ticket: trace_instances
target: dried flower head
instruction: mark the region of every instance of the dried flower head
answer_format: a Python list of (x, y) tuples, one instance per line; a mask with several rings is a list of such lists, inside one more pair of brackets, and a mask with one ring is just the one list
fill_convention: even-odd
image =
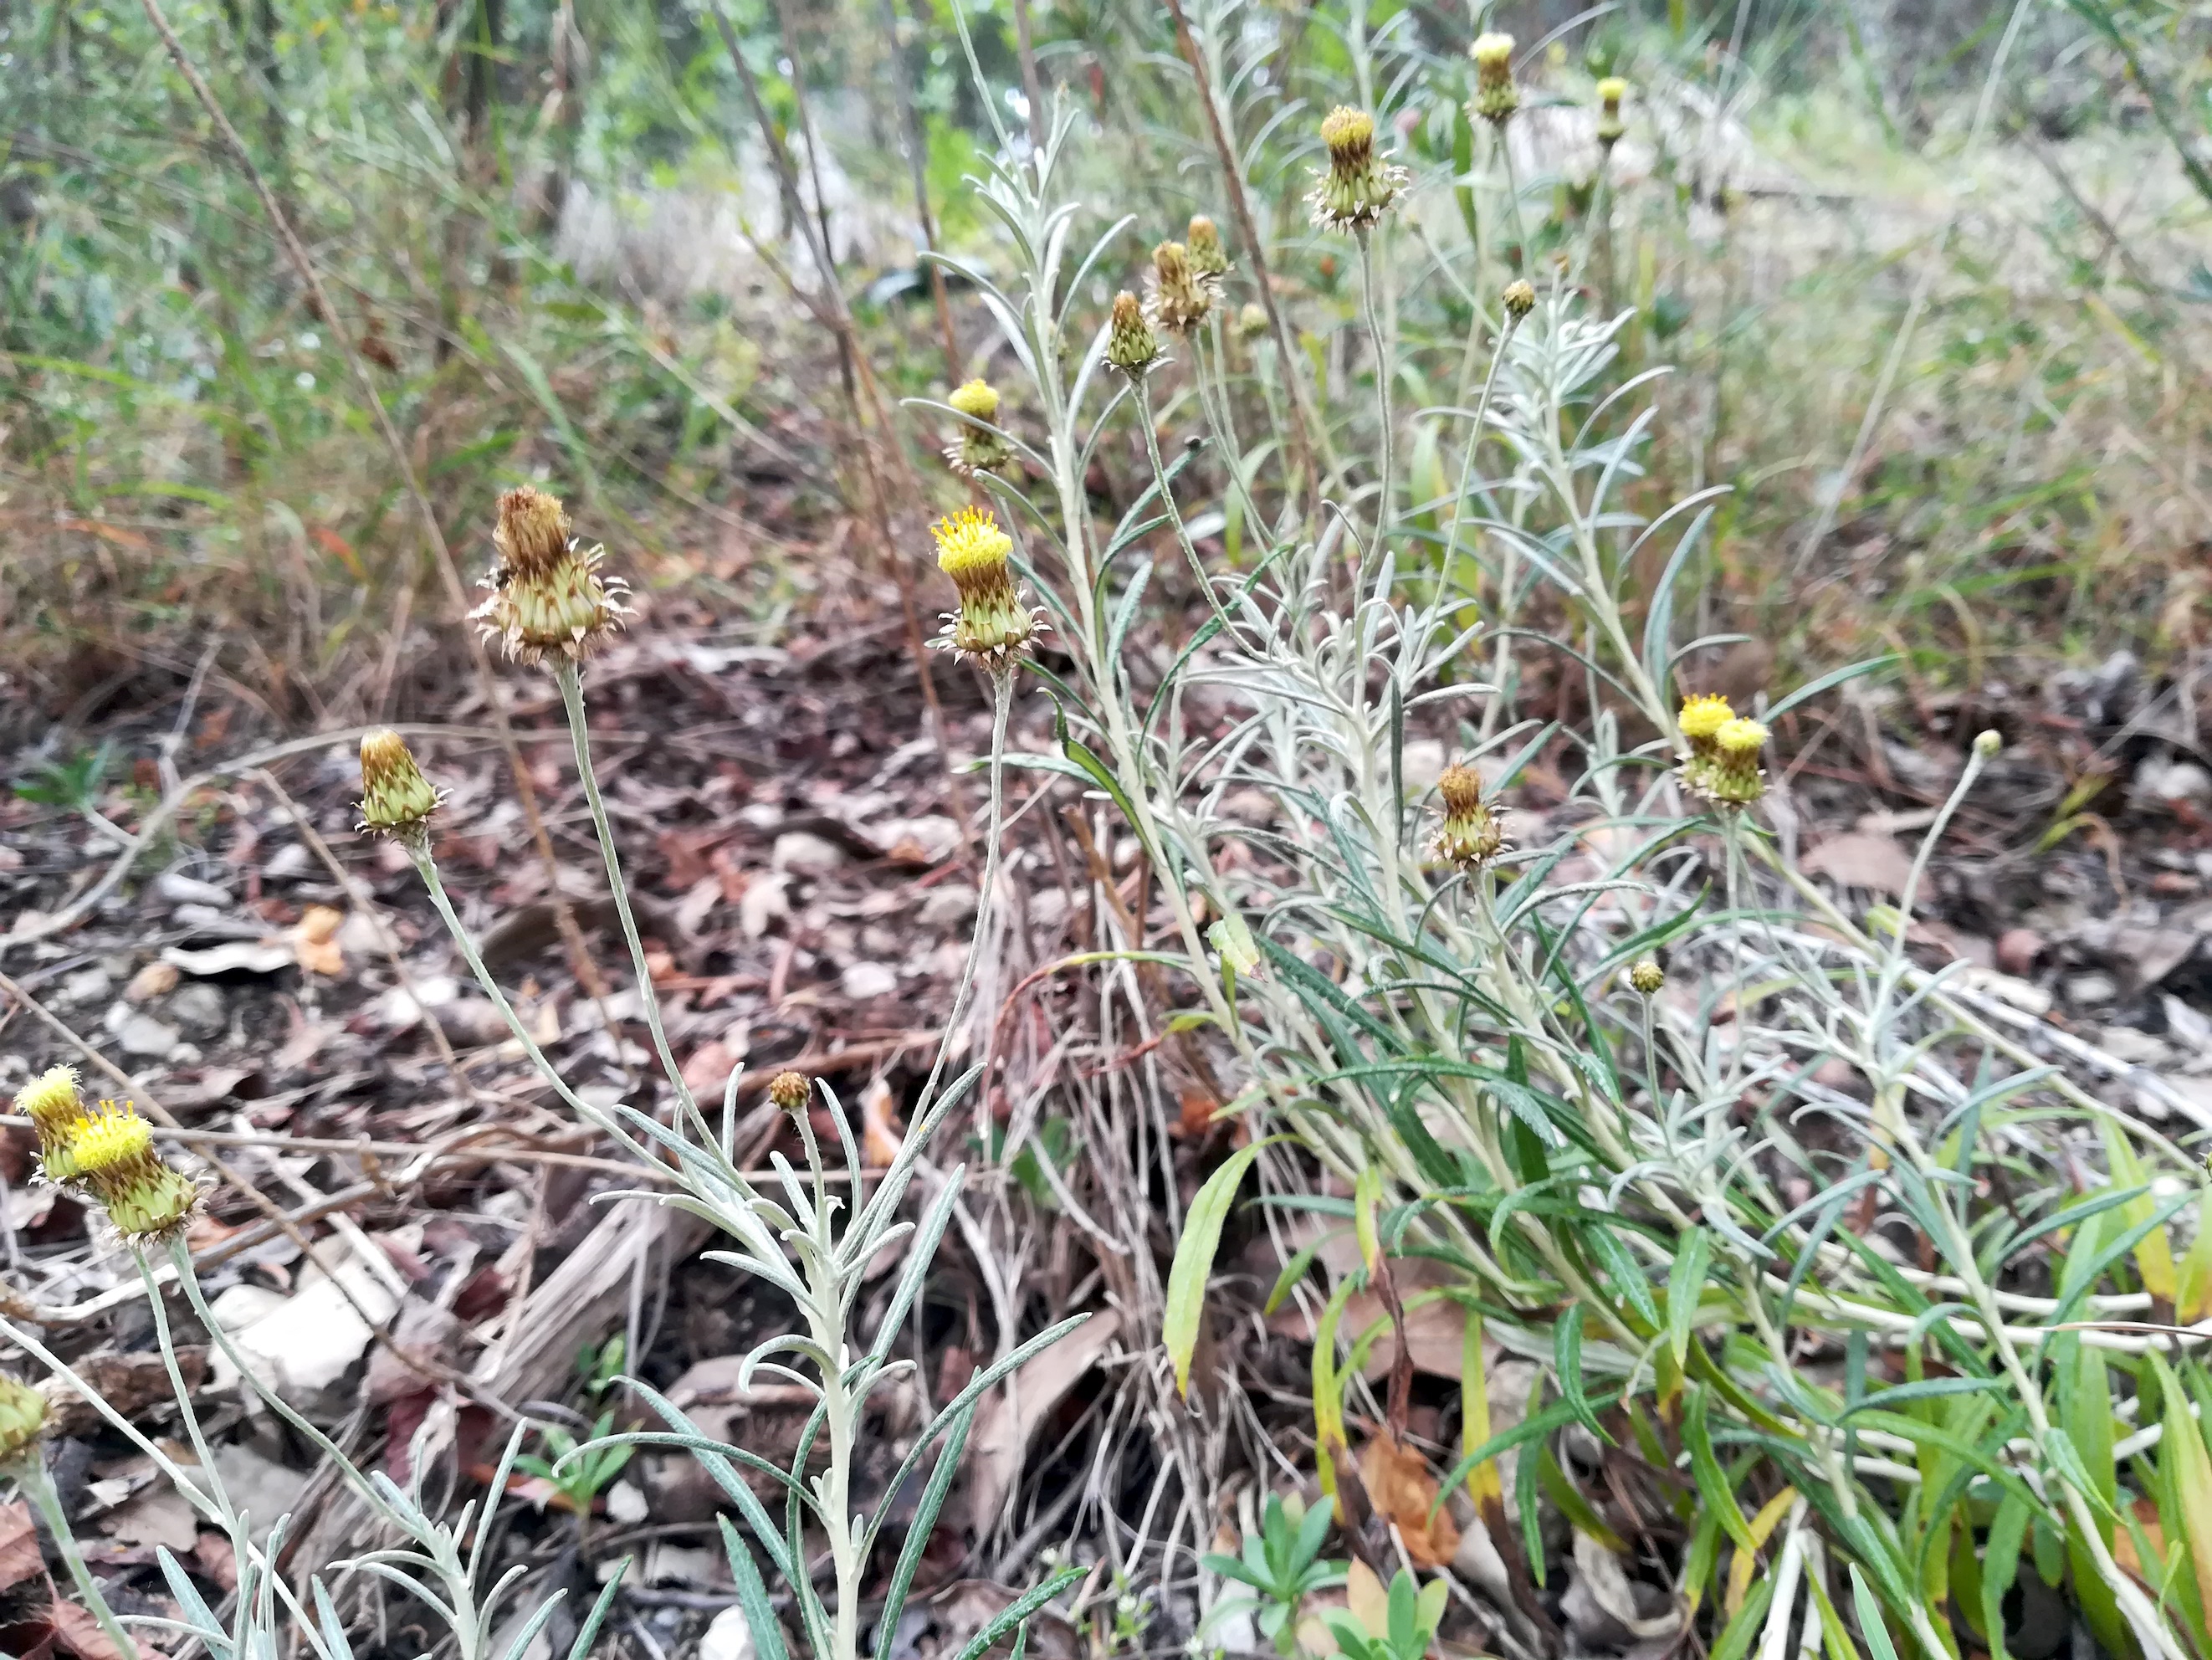
[(557, 498), (525, 486), (501, 496), (494, 538), (501, 562), (484, 584), (490, 596), (471, 614), (486, 638), (501, 641), (511, 658), (532, 664), (550, 656), (578, 660), (597, 649), (628, 617), (627, 586), (620, 578), (601, 578), (596, 569), (604, 557), (604, 548), (584, 549), (571, 534), (566, 512)]
[(955, 473), (971, 478), (979, 472), (1000, 471), (1013, 459), (1013, 450), (1000, 433), (988, 429), (996, 420), (1001, 400), (996, 389), (978, 377), (953, 390), (946, 398), (951, 407), (970, 421), (963, 423), (954, 442), (943, 452)]
[(1636, 992), (1646, 997), (1656, 995), (1665, 984), (1665, 974), (1660, 964), (1654, 958), (1645, 957), (1638, 960), (1631, 968), (1628, 976), (1630, 985)]
[(1111, 309), (1111, 326), (1104, 358), (1108, 365), (1133, 377), (1146, 374), (1161, 356), (1158, 338), (1136, 295), (1125, 289), (1115, 295)]
[(39, 1075), (16, 1094), (13, 1105), (17, 1115), (30, 1118), (39, 1141), (42, 1171), (48, 1179), (58, 1183), (70, 1180), (76, 1171), (69, 1145), (70, 1132), (87, 1111), (78, 1088), (78, 1076), (74, 1068), (58, 1065)]
[(795, 1070), (787, 1069), (773, 1075), (768, 1086), (768, 1093), (772, 1103), (782, 1110), (795, 1114), (805, 1110), (811, 1094), (811, 1085), (805, 1075)]
[(1624, 78), (1614, 76), (1602, 78), (1596, 83), (1595, 92), (1600, 104), (1600, 117), (1596, 135), (1601, 144), (1609, 150), (1625, 133), (1626, 128), (1621, 114), (1621, 104), (1628, 91), (1628, 83)]
[(1373, 226), (1406, 192), (1409, 176), (1406, 169), (1376, 156), (1375, 124), (1370, 114), (1348, 106), (1338, 106), (1323, 120), (1320, 132), (1328, 152), (1328, 166), (1316, 174), (1316, 186), (1308, 198), (1315, 226), (1359, 233)]
[(153, 1147), (151, 1129), (130, 1104), (103, 1101), (97, 1114), (80, 1119), (70, 1138), (76, 1166), (76, 1178), (104, 1207), (110, 1224), (129, 1242), (159, 1242), (174, 1236), (191, 1218), (200, 1199), (198, 1185), (171, 1166)]
[(1525, 279), (1519, 279), (1509, 284), (1501, 293), (1501, 303), (1510, 320), (1516, 324), (1524, 318), (1534, 309), (1536, 297), (1533, 285)]
[(1268, 331), (1270, 325), (1267, 314), (1264, 307), (1257, 302), (1247, 302), (1238, 312), (1234, 325), (1235, 331), (1241, 339), (1249, 343), (1263, 336)]
[(1492, 862), (1504, 848), (1505, 840), (1499, 815), (1484, 801), (1480, 775), (1463, 764), (1447, 767), (1437, 781), (1443, 807), (1443, 818), (1433, 846), (1437, 857), (1464, 870), (1478, 869)]
[(362, 791), (357, 829), (419, 845), (428, 820), (441, 804), (443, 798), (425, 776), (404, 739), (390, 728), (377, 728), (363, 735), (359, 751)]
[(1515, 44), (1512, 35), (1491, 31), (1477, 38), (1470, 51), (1477, 70), (1477, 88), (1472, 108), (1478, 116), (1502, 127), (1519, 107), (1519, 94), (1511, 73), (1511, 59)]
[(1004, 670), (1028, 645), (1041, 627), (1041, 617), (1024, 604), (1009, 561), (1013, 544), (988, 508), (969, 508), (932, 526), (939, 568), (952, 580), (958, 596), (958, 610), (945, 616), (948, 628), (938, 642), (994, 672)]
[(46, 1397), (37, 1389), (8, 1373), (0, 1373), (0, 1463), (10, 1462), (34, 1449), (42, 1432), (47, 1411)]
[(1169, 240), (1154, 249), (1152, 266), (1146, 275), (1146, 309), (1151, 320), (1158, 327), (1186, 337), (1208, 313), (1213, 302), (1213, 292), (1197, 276), (1184, 244)]
[(1214, 220), (1203, 215), (1190, 217), (1185, 239), (1190, 264), (1201, 280), (1212, 282), (1218, 299), (1219, 280), (1230, 271), (1231, 265)]

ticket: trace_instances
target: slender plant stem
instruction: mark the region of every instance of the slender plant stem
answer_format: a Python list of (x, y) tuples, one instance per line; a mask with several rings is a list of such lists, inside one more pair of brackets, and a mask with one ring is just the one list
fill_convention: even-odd
[(1224, 633), (1232, 624), (1215, 591), (1212, 581), (1192, 542), (1175, 497), (1158, 444), (1148, 373), (1134, 375), (1141, 428), (1158, 493), (1173, 526), (1176, 537), (1201, 593)]
[(595, 830), (621, 928), (630, 952), (641, 1008), (666, 1075), (688, 1117), (697, 1115), (696, 1102), (676, 1059), (665, 1030), (661, 1008), (641, 938), (631, 907), (611, 825), (592, 763), (586, 714), (577, 665), (565, 660), (554, 671), (571, 733), (580, 778)]
[(137, 1660), (139, 1651), (118, 1620), (89, 1571), (39, 1446), (34, 1443), (13, 1468), (18, 1485), (44, 1519), (80, 1596), (108, 1639), (128, 1660)]
[(1391, 386), (1395, 367), (1380, 319), (1376, 292), (1377, 277), (1372, 246), (1373, 228), (1363, 226), (1355, 234), (1360, 258), (1364, 315), (1374, 356), (1378, 418), (1378, 497), (1372, 556), (1378, 562), (1386, 554), (1393, 515), (1395, 481), (1393, 475), (1395, 433), (1392, 411)]
[[(1465, 514), (1465, 504), (1472, 483), (1478, 450), (1484, 436), (1487, 416), (1502, 362), (1518, 326), (1519, 319), (1508, 311), (1488, 368), (1480, 395), (1475, 406), (1440, 568), (1440, 576), (1448, 581)], [(1498, 644), (1501, 654), (1506, 648), (1503, 636)]]
[(1505, 125), (1501, 123), (1494, 125), (1495, 141), (1506, 180), (1510, 211), (1520, 253), (1520, 276), (1528, 278), (1532, 252), (1523, 220), (1517, 176)]

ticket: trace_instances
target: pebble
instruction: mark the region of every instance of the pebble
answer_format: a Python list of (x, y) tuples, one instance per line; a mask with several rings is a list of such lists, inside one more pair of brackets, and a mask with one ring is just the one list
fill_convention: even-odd
[(2212, 800), (2212, 771), (2194, 762), (2147, 759), (2137, 770), (2133, 784), (2139, 794), (2163, 801), (2202, 804)]
[(2089, 972), (2073, 976), (2066, 982), (2065, 993), (2068, 1000), (2078, 1007), (2092, 1007), (2111, 1003), (2118, 996), (2118, 985), (2111, 976), (2100, 972)]
[(178, 990), (167, 1003), (166, 1012), (189, 1037), (204, 1041), (222, 1037), (229, 1025), (229, 1012), (223, 994), (214, 986), (194, 982)]
[(973, 887), (962, 884), (950, 884), (930, 893), (919, 911), (919, 921), (925, 927), (939, 928), (963, 921), (975, 912), (978, 894)]
[(228, 909), (233, 901), (229, 890), (171, 870), (163, 873), (154, 883), (155, 895), (172, 906), (194, 904), (222, 909)]
[(897, 988), (896, 971), (880, 963), (864, 961), (853, 964), (843, 970), (840, 982), (843, 994), (854, 1001), (864, 1001), (890, 994)]
[(170, 1057), (181, 1042), (178, 1030), (149, 1014), (131, 1010), (124, 1019), (118, 1024), (112, 1034), (117, 1046), (126, 1055), (143, 1060), (160, 1061)]
[(2023, 927), (2016, 927), (2007, 930), (1998, 937), (1994, 946), (1996, 964), (2001, 971), (2016, 977), (2025, 977), (2032, 970), (2045, 947), (2045, 939), (2035, 929)]
[(718, 1613), (699, 1640), (697, 1651), (698, 1660), (754, 1660), (755, 1645), (742, 1608), (730, 1606)]
[(94, 965), (66, 976), (58, 988), (58, 1000), (70, 1004), (79, 1004), (103, 1000), (108, 996), (112, 986), (112, 978), (103, 967)]
[(175, 964), (158, 960), (144, 964), (132, 976), (124, 990), (124, 998), (130, 1003), (143, 1003), (167, 994), (176, 987), (180, 977), (180, 971)]
[(787, 831), (777, 836), (771, 850), (771, 869), (803, 877), (821, 877), (838, 870), (847, 862), (848, 856), (842, 848), (824, 838), (805, 831)]

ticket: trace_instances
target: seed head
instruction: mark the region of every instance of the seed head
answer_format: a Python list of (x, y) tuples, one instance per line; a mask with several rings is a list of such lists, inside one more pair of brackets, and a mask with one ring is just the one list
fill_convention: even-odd
[(1437, 780), (1438, 793), (1443, 806), (1443, 814), (1433, 846), (1437, 857), (1464, 870), (1475, 870), (1492, 863), (1504, 848), (1505, 839), (1499, 815), (1483, 801), (1481, 779), (1472, 769), (1457, 764), (1446, 769)]
[(994, 671), (1004, 669), (1030, 642), (1040, 627), (1038, 617), (1024, 602), (1008, 559), (1014, 544), (988, 508), (969, 508), (932, 526), (940, 569), (952, 580), (958, 596), (958, 610), (945, 616), (948, 629), (937, 642)]
[(1654, 958), (1645, 957), (1638, 960), (1630, 970), (1628, 976), (1630, 984), (1636, 992), (1647, 998), (1656, 994), (1665, 984), (1665, 974), (1658, 962)]
[(1475, 113), (1501, 128), (1518, 109), (1520, 100), (1510, 68), (1515, 42), (1511, 35), (1493, 32), (1478, 37), (1470, 51), (1477, 69), (1477, 88), (1473, 106)]
[(1151, 321), (1158, 327), (1187, 337), (1211, 310), (1214, 298), (1213, 289), (1198, 275), (1185, 244), (1170, 240), (1159, 244), (1154, 251), (1152, 266), (1146, 276), (1146, 310)]
[(1147, 372), (1162, 355), (1153, 328), (1135, 295), (1125, 289), (1116, 295), (1112, 305), (1110, 333), (1104, 357), (1108, 365), (1133, 378)]
[(501, 562), (484, 584), (490, 596), (471, 614), (485, 637), (502, 642), (511, 659), (535, 664), (552, 656), (577, 661), (599, 648), (628, 617), (627, 585), (618, 578), (603, 578), (596, 572), (605, 550), (585, 550), (569, 532), (569, 522), (559, 499), (526, 486), (501, 496), (494, 537)]
[(516, 575), (548, 571), (568, 552), (573, 538), (569, 520), (561, 499), (526, 485), (503, 493), (498, 500), (494, 539), (503, 568)]
[(419, 846), (429, 818), (441, 805), (443, 798), (425, 776), (402, 736), (388, 728), (377, 728), (362, 736), (359, 755), (363, 795), (358, 804), (361, 817), (356, 828)]
[(58, 1184), (70, 1179), (76, 1170), (69, 1146), (70, 1131), (85, 1113), (76, 1071), (68, 1066), (57, 1066), (40, 1074), (15, 1095), (15, 1112), (31, 1120), (40, 1144), (42, 1171), (48, 1179)]
[[(1013, 459), (1012, 448), (999, 432), (963, 422), (954, 442), (943, 452), (953, 471), (970, 479), (979, 472), (998, 471)], [(995, 423), (1000, 404), (1000, 393), (987, 382), (977, 377), (947, 394), (949, 405), (972, 422)]]
[(775, 1074), (769, 1083), (768, 1092), (771, 1102), (782, 1110), (794, 1114), (803, 1111), (808, 1104), (811, 1091), (811, 1081), (803, 1074), (794, 1070), (785, 1070)]
[(41, 1434), (47, 1410), (46, 1397), (38, 1389), (7, 1373), (0, 1373), (0, 1463), (9, 1462), (33, 1450)]
[(1316, 174), (1316, 185), (1308, 198), (1314, 225), (1343, 231), (1363, 232), (1376, 222), (1404, 194), (1409, 178), (1406, 169), (1377, 158), (1375, 152), (1375, 124), (1370, 114), (1346, 106), (1338, 106), (1323, 120), (1320, 132), (1328, 153), (1328, 167)]
[(1596, 135), (1601, 145), (1609, 151), (1626, 131), (1620, 112), (1621, 103), (1628, 90), (1628, 82), (1620, 76), (1607, 76), (1598, 81), (1595, 89), (1600, 104), (1600, 117)]
[(1533, 285), (1525, 279), (1519, 279), (1508, 285), (1501, 294), (1501, 303), (1510, 320), (1516, 323), (1526, 317), (1534, 307), (1536, 297)]
[(1193, 216), (1188, 222), (1186, 241), (1190, 264), (1201, 280), (1211, 280), (1216, 283), (1232, 268), (1214, 221), (1206, 216)]

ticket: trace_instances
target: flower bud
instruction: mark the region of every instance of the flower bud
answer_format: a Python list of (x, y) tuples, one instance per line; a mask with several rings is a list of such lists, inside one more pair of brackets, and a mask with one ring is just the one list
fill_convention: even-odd
[[(966, 477), (1004, 468), (1013, 458), (1013, 450), (1000, 433), (963, 423), (956, 441), (943, 452), (954, 471)], [(1000, 393), (986, 381), (978, 377), (949, 392), (946, 401), (955, 410), (977, 423), (995, 423), (1000, 404)]]
[(1161, 356), (1156, 335), (1135, 295), (1126, 290), (1117, 293), (1112, 305), (1111, 327), (1104, 359), (1110, 367), (1133, 377), (1146, 373)]
[(768, 1092), (772, 1103), (784, 1111), (796, 1114), (806, 1110), (811, 1092), (811, 1084), (805, 1075), (794, 1070), (784, 1070), (775, 1074), (769, 1083)]
[(200, 1199), (198, 1185), (173, 1168), (153, 1147), (151, 1129), (130, 1104), (102, 1102), (98, 1114), (79, 1120), (71, 1139), (78, 1179), (106, 1209), (109, 1221), (127, 1241), (158, 1242), (174, 1236), (191, 1218)]
[(1536, 297), (1533, 285), (1525, 279), (1519, 279), (1508, 285), (1501, 294), (1501, 302), (1510, 322), (1517, 323), (1533, 311)]
[(1375, 124), (1370, 114), (1346, 106), (1338, 106), (1323, 120), (1320, 132), (1328, 153), (1328, 166), (1316, 175), (1316, 186), (1308, 198), (1314, 225), (1342, 231), (1364, 232), (1378, 221), (1404, 193), (1408, 179), (1407, 170), (1378, 159), (1375, 152)]
[(1241, 339), (1249, 343), (1268, 333), (1270, 325), (1266, 309), (1257, 302), (1248, 302), (1238, 312), (1234, 326), (1235, 331)]
[(1214, 220), (1204, 216), (1193, 216), (1188, 222), (1186, 241), (1191, 267), (1202, 280), (1212, 280), (1218, 289), (1218, 280), (1232, 268)]
[(579, 660), (601, 646), (628, 617), (626, 583), (596, 574), (605, 549), (584, 550), (570, 534), (568, 519), (558, 498), (525, 486), (501, 496), (493, 540), (500, 553), (500, 564), (484, 584), (491, 595), (471, 614), (486, 639), (502, 642), (511, 659), (537, 664), (551, 656)]
[(47, 1179), (58, 1184), (68, 1182), (75, 1174), (75, 1162), (70, 1148), (70, 1132), (87, 1110), (79, 1091), (77, 1073), (69, 1066), (57, 1066), (40, 1074), (17, 1093), (13, 1103), (17, 1115), (30, 1118), (39, 1141), (42, 1171)]
[(1629, 983), (1635, 991), (1647, 998), (1655, 995), (1664, 987), (1665, 973), (1656, 959), (1647, 956), (1638, 960), (1632, 967), (1628, 974)]
[(47, 1411), (47, 1399), (39, 1389), (9, 1375), (0, 1372), (0, 1463), (9, 1462), (33, 1450), (42, 1432)]
[(1985, 729), (1976, 736), (1973, 745), (1975, 754), (1984, 760), (1994, 758), (2002, 749), (2002, 736), (1994, 729)]
[(1481, 780), (1477, 773), (1462, 764), (1446, 768), (1437, 781), (1444, 814), (1433, 845), (1437, 857), (1464, 870), (1478, 869), (1493, 862), (1504, 848), (1505, 839), (1498, 815), (1483, 800)]
[(1212, 304), (1212, 294), (1196, 275), (1184, 243), (1168, 240), (1155, 247), (1152, 267), (1147, 275), (1147, 311), (1152, 323), (1176, 334), (1187, 337), (1206, 316)]
[(931, 530), (938, 548), (939, 568), (952, 580), (958, 597), (958, 611), (946, 615), (948, 629), (938, 642), (994, 672), (1003, 670), (1029, 643), (1039, 629), (1039, 618), (1024, 602), (1008, 559), (1013, 544), (988, 509), (971, 507), (938, 522)]
[(1518, 108), (1520, 99), (1511, 72), (1511, 59), (1515, 43), (1512, 35), (1491, 31), (1477, 38), (1470, 51), (1477, 69), (1477, 87), (1473, 110), (1481, 118), (1502, 127)]
[(1628, 90), (1628, 83), (1620, 76), (1607, 76), (1598, 81), (1595, 89), (1601, 108), (1596, 135), (1601, 144), (1609, 151), (1626, 131), (1620, 112), (1621, 103)]
[(403, 737), (388, 728), (377, 728), (365, 734), (361, 741), (360, 764), (363, 794), (358, 805), (361, 816), (357, 829), (419, 844), (428, 820), (443, 799), (424, 775)]

